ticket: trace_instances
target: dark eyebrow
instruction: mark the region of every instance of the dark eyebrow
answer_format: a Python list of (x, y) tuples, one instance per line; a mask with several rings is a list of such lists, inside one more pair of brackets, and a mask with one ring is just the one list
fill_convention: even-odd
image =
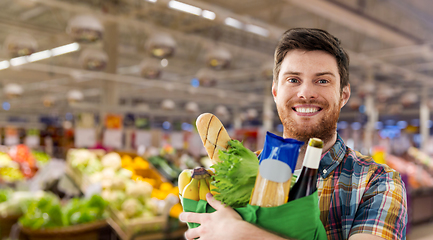
[(315, 75), (317, 76), (330, 75), (334, 77), (337, 77), (331, 72), (320, 72)]
[(286, 71), (288, 72), (284, 72), (283, 75), (301, 75), (301, 73), (300, 72)]
[[(334, 77), (336, 77), (332, 72), (324, 71), (326, 72), (321, 72), (314, 74), (317, 76), (330, 75)], [(296, 75), (298, 76), (302, 74), (300, 72), (288, 71), (286, 72), (284, 72), (283, 75)]]

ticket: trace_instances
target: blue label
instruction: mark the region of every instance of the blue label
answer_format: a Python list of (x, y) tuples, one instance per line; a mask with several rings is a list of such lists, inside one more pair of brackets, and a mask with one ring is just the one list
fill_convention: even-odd
[(300, 148), (304, 143), (295, 139), (285, 138), (281, 137), (269, 132), (267, 132), (266, 136), (263, 150), (260, 157), (260, 164), (263, 159), (273, 159), (281, 161), (289, 165), (293, 173), (294, 169), (295, 169), (299, 153)]

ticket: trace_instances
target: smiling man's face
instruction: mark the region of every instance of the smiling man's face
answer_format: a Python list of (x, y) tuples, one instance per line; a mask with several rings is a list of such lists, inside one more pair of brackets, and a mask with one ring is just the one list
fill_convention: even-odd
[(336, 130), (336, 126), (339, 116), (340, 110), (348, 100), (350, 95), (350, 87), (346, 86), (340, 92), (340, 77), (336, 60), (330, 53), (320, 51), (291, 50), (286, 55), (282, 63), (278, 78), (278, 83), (273, 84), (272, 91), (279, 115), (284, 127), (284, 137), (297, 139), (301, 141), (307, 142), (309, 138), (316, 137), (321, 139), (326, 142), (334, 137)]

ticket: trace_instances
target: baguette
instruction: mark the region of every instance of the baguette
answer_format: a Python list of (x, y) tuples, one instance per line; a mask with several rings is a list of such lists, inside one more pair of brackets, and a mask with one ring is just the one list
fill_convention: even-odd
[(202, 141), (210, 159), (211, 159), (213, 164), (217, 163), (219, 160), (218, 154), (219, 150), (227, 150), (229, 146), (228, 143), (231, 139), (228, 133), (223, 125), (219, 119), (214, 115), (210, 113), (203, 113), (197, 118), (196, 123), (197, 128)]

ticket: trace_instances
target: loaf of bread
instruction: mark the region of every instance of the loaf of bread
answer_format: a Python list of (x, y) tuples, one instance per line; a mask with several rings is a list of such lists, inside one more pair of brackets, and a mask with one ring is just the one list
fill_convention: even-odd
[(210, 113), (203, 113), (197, 118), (196, 123), (197, 128), (202, 141), (210, 159), (211, 159), (214, 164), (219, 161), (218, 150), (227, 150), (229, 140), (231, 140), (230, 136), (221, 122), (216, 116)]

